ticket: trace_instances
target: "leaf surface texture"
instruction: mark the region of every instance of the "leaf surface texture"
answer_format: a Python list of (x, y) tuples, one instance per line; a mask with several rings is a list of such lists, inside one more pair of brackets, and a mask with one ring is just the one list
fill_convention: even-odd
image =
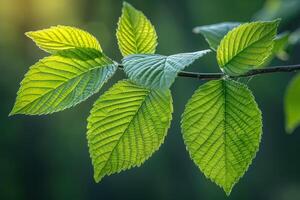
[(68, 26), (64, 26), (58, 25), (60, 26), (54, 26), (50, 28), (31, 32), (27, 32), (26, 35), (34, 41), (38, 47), (47, 52), (54, 54), (62, 50), (67, 50), (77, 48), (88, 48), (97, 50), (102, 51), (101, 47), (99, 43), (96, 38), (87, 32), (77, 28)]
[(203, 35), (211, 48), (212, 49), (215, 51), (216, 51), (221, 41), (226, 34), (231, 30), (241, 24), (237, 22), (224, 22), (222, 23), (215, 24), (209, 25), (199, 26), (194, 28), (193, 32), (198, 34), (199, 33)]
[(98, 182), (106, 175), (117, 173), (123, 170), (129, 169), (136, 166), (139, 166), (153, 154), (160, 146), (163, 142), (171, 122), (172, 104), (172, 98), (169, 90), (150, 90), (135, 84), (128, 80), (124, 80), (117, 83), (96, 101), (91, 111), (88, 121), (88, 131), (87, 135), (90, 154), (94, 168), (94, 179)]
[(199, 87), (187, 104), (182, 119), (182, 129), (184, 141), (192, 159), (195, 163), (206, 176), (218, 185), (223, 188), (225, 192), (229, 195), (235, 183), (244, 175), (256, 154), (258, 150), (262, 131), (262, 122), (261, 113), (256, 103), (252, 94), (245, 85), (231, 80), (218, 80), (211, 81)]
[(201, 57), (210, 52), (210, 50), (204, 50), (196, 52), (189, 53), (185, 53), (177, 54), (169, 56), (165, 56), (154, 54), (150, 55), (146, 54), (137, 54), (129, 56), (124, 58), (122, 62), (124, 66), (125, 73), (127, 74), (130, 79), (139, 84), (147, 87), (159, 89), (157, 88), (169, 88), (172, 84), (177, 76), (178, 72), (182, 70), (186, 67), (191, 64), (197, 59)]
[(258, 22), (246, 23), (239, 26), (230, 31), (222, 40), (218, 48), (217, 53), (217, 60), (220, 67), (225, 72), (230, 75), (238, 75), (243, 74), (247, 72), (252, 69), (256, 68), (263, 64), (264, 62), (272, 53), (274, 43), (274, 39), (277, 33), (277, 29), (279, 22), (279, 20), (268, 22)]
[(117, 65), (111, 60), (103, 54), (97, 51), (91, 51), (86, 49), (79, 52), (77, 48), (75, 55), (72, 51), (66, 52), (44, 58), (32, 66), (21, 83), (21, 85), (17, 94), (16, 102), (11, 113), (11, 114), (21, 114), (36, 115), (47, 114), (63, 110), (73, 106), (83, 101), (98, 91), (107, 80), (113, 75), (117, 68)]
[(124, 2), (123, 5), (122, 14), (119, 20), (118, 24), (117, 33), (116, 33), (118, 41), (120, 51), (124, 57), (133, 54), (151, 54), (155, 53), (156, 48), (157, 44), (157, 35), (155, 29), (151, 23), (141, 11), (137, 10), (132, 6), (128, 3)]

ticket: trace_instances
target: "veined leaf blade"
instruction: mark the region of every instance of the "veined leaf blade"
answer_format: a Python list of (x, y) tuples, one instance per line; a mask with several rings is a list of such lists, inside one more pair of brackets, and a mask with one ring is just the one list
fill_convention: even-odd
[(94, 168), (94, 177), (97, 183), (105, 176), (119, 172), (140, 165), (152, 155), (160, 146), (163, 142), (171, 121), (171, 115), (173, 110), (172, 105), (172, 98), (169, 90), (150, 90), (135, 84), (128, 80), (124, 80), (117, 83), (96, 101), (91, 111), (88, 121), (88, 130), (87, 135), (90, 154)]
[(122, 14), (119, 20), (118, 25), (116, 36), (117, 36), (119, 48), (121, 52), (124, 57), (133, 54), (151, 54), (155, 53), (156, 48), (157, 44), (157, 35), (154, 27), (151, 23), (142, 12), (136, 9), (128, 3), (124, 1), (123, 5)]
[(182, 130), (185, 143), (192, 159), (195, 163), (206, 176), (218, 185), (223, 188), (227, 195), (231, 193), (232, 188), (247, 170), (258, 150), (262, 131), (262, 122), (261, 113), (255, 101), (253, 96), (246, 86), (232, 80), (218, 80), (211, 81), (201, 86), (194, 94), (186, 106), (182, 119)]
[(215, 51), (216, 51), (221, 41), (228, 32), (239, 25), (241, 24), (238, 22), (222, 22), (224, 23), (220, 23), (209, 25), (199, 26), (194, 28), (193, 31), (194, 33), (199, 34), (199, 33), (203, 35), (208, 43), (211, 49), (212, 49)]
[(222, 40), (218, 48), (217, 53), (217, 60), (220, 67), (225, 72), (230, 75), (238, 75), (243, 74), (252, 69), (258, 67), (263, 64), (266, 59), (272, 54), (273, 44), (274, 46), (274, 40), (277, 33), (277, 28), (279, 24), (279, 19), (274, 21), (266, 22), (258, 22), (246, 23), (239, 26), (228, 32), (228, 33)]
[[(21, 85), (17, 95), (16, 101), (10, 115), (17, 114), (37, 115), (48, 114), (69, 108), (83, 101), (93, 94), (99, 91), (103, 84), (113, 75), (117, 68), (117, 65), (107, 57), (101, 53), (95, 50), (94, 54), (85, 51), (77, 52), (75, 57), (72, 57), (73, 53), (67, 54), (66, 51), (63, 58), (62, 54), (49, 56), (41, 60), (32, 66), (21, 83)], [(95, 56), (88, 59), (87, 58), (91, 56)]]
[(40, 30), (36, 31), (27, 32), (26, 35), (34, 41), (39, 48), (49, 53), (54, 54), (62, 50), (67, 50), (75, 48), (88, 48), (97, 50), (101, 52), (102, 50), (100, 45), (96, 38), (87, 32), (80, 29), (74, 27), (66, 26), (58, 25), (60, 26), (54, 26), (47, 29)]
[(182, 70), (186, 67), (191, 64), (197, 59), (201, 57), (210, 52), (210, 50), (205, 50), (201, 51), (187, 53), (182, 53), (169, 56), (164, 56), (156, 54), (137, 54), (126, 57), (122, 60), (124, 66), (124, 70), (130, 79), (137, 83), (146, 87), (157, 89), (165, 89), (170, 87), (174, 81), (177, 76), (178, 72)]

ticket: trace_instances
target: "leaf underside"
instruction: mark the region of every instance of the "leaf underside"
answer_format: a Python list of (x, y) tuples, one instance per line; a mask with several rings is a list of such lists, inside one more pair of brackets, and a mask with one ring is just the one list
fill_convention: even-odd
[(217, 60), (220, 67), (225, 72), (230, 75), (238, 75), (243, 74), (252, 69), (260, 66), (272, 53), (274, 41), (273, 41), (276, 35), (279, 22), (279, 20), (268, 22), (258, 22), (246, 23), (239, 26), (228, 32), (228, 33), (222, 40), (218, 48), (217, 53)]
[(156, 48), (157, 44), (157, 37), (155, 29), (149, 20), (145, 16), (141, 11), (137, 10), (132, 6), (124, 1), (123, 5), (122, 14), (120, 18), (118, 23), (118, 27), (116, 35), (118, 40), (119, 49), (124, 57), (133, 54), (150, 54), (155, 53)]
[(218, 185), (223, 188), (227, 195), (231, 193), (232, 188), (247, 170), (258, 150), (262, 131), (262, 122), (261, 113), (255, 101), (253, 96), (246, 86), (232, 80), (218, 80), (211, 81), (201, 86), (194, 94), (186, 106), (182, 119), (182, 129), (184, 141), (192, 159), (195, 163), (206, 176)]
[(300, 106), (299, 102), (300, 96), (300, 74), (297, 74), (290, 83), (288, 87), (285, 95), (285, 99), (284, 103), (286, 122), (286, 130), (288, 133), (292, 133), (296, 127), (300, 125)]
[(226, 34), (231, 30), (241, 24), (237, 22), (225, 22), (221, 23), (209, 25), (206, 25), (193, 28), (193, 32), (198, 34), (199, 33), (203, 35), (208, 43), (211, 49), (212, 49), (215, 51), (216, 51), (221, 41)]
[(169, 56), (165, 56), (154, 54), (151, 55), (147, 54), (137, 54), (126, 57), (122, 60), (124, 66), (124, 70), (130, 79), (139, 84), (151, 88), (169, 88), (174, 81), (178, 73), (179, 72), (199, 58), (211, 51), (209, 50), (204, 50), (196, 52), (189, 53), (185, 53), (177, 54)]
[(170, 124), (172, 109), (172, 98), (169, 90), (149, 90), (135, 84), (128, 80), (124, 80), (117, 83), (100, 97), (95, 103), (88, 119), (88, 131), (87, 135), (90, 154), (94, 168), (94, 177), (97, 183), (106, 175), (112, 174), (140, 165), (152, 155), (160, 146), (163, 142)]

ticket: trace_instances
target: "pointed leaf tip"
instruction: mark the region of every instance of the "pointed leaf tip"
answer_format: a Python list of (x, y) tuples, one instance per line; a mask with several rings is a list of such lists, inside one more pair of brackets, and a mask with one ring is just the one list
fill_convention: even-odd
[(279, 20), (272, 21), (260, 21), (248, 23), (243, 24), (231, 30), (227, 34), (222, 40), (217, 50), (217, 60), (220, 67), (222, 69), (229, 75), (239, 75), (247, 72), (252, 69), (256, 68), (262, 65), (265, 61), (272, 53), (275, 38), (277, 31)]
[(8, 117), (14, 116), (16, 114), (13, 112), (13, 108), (10, 113), (9, 112)]
[(124, 57), (133, 54), (145, 53), (146, 54), (151, 54), (155, 53), (156, 48), (157, 44), (157, 35), (154, 27), (144, 14), (140, 11), (136, 9), (128, 3), (124, 1), (123, 5), (122, 14), (120, 18), (119, 17), (117, 32), (116, 34), (120, 51)]
[[(74, 106), (90, 97), (92, 95), (99, 91), (103, 84), (113, 75), (117, 68), (113, 61), (103, 54), (99, 52), (97, 58), (93, 58), (89, 55), (94, 55), (94, 52), (86, 51), (80, 50), (82, 51), (76, 52), (76, 58), (65, 57), (58, 55), (52, 55), (41, 60), (32, 66), (25, 76), (17, 93), (16, 101), (10, 115), (18, 114), (35, 115), (49, 114), (51, 113), (60, 111)], [(89, 56), (89, 60), (85, 59)]]
[(77, 48), (90, 48), (102, 52), (101, 46), (98, 41), (94, 36), (87, 32), (83, 30), (74, 27), (58, 25), (59, 26), (51, 26), (50, 28), (34, 31), (26, 32), (25, 35), (34, 41), (39, 48), (49, 53), (54, 54), (60, 51), (65, 50)]
[(126, 1), (123, 1), (123, 7), (133, 7), (131, 4)]
[(181, 124), (184, 141), (191, 157), (194, 162), (204, 174), (208, 178), (214, 182), (224, 190), (227, 196), (230, 194), (233, 187), (245, 173), (253, 160), (258, 150), (262, 132), (262, 122), (261, 113), (250, 90), (245, 85), (232, 80), (215, 80), (204, 84), (199, 87), (187, 104), (183, 114)]
[(31, 36), (33, 33), (33, 31), (29, 31), (24, 33), (26, 37), (27, 36), (29, 38), (31, 38)]

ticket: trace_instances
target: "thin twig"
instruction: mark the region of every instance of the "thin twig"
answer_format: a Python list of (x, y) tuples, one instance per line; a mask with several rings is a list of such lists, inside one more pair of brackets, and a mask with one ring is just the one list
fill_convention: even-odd
[[(297, 64), (295, 65), (277, 66), (264, 68), (256, 69), (251, 70), (244, 74), (240, 75), (232, 76), (228, 76), (231, 78), (248, 77), (251, 77), (256, 76), (262, 74), (276, 73), (283, 72), (294, 72), (300, 70), (300, 64)], [(227, 75), (223, 74), (225, 73), (200, 73), (196, 72), (180, 71), (178, 74), (178, 76), (183, 77), (194, 78), (202, 80), (213, 80), (222, 78)], [(123, 65), (119, 64), (118, 66), (119, 68), (123, 68)]]

